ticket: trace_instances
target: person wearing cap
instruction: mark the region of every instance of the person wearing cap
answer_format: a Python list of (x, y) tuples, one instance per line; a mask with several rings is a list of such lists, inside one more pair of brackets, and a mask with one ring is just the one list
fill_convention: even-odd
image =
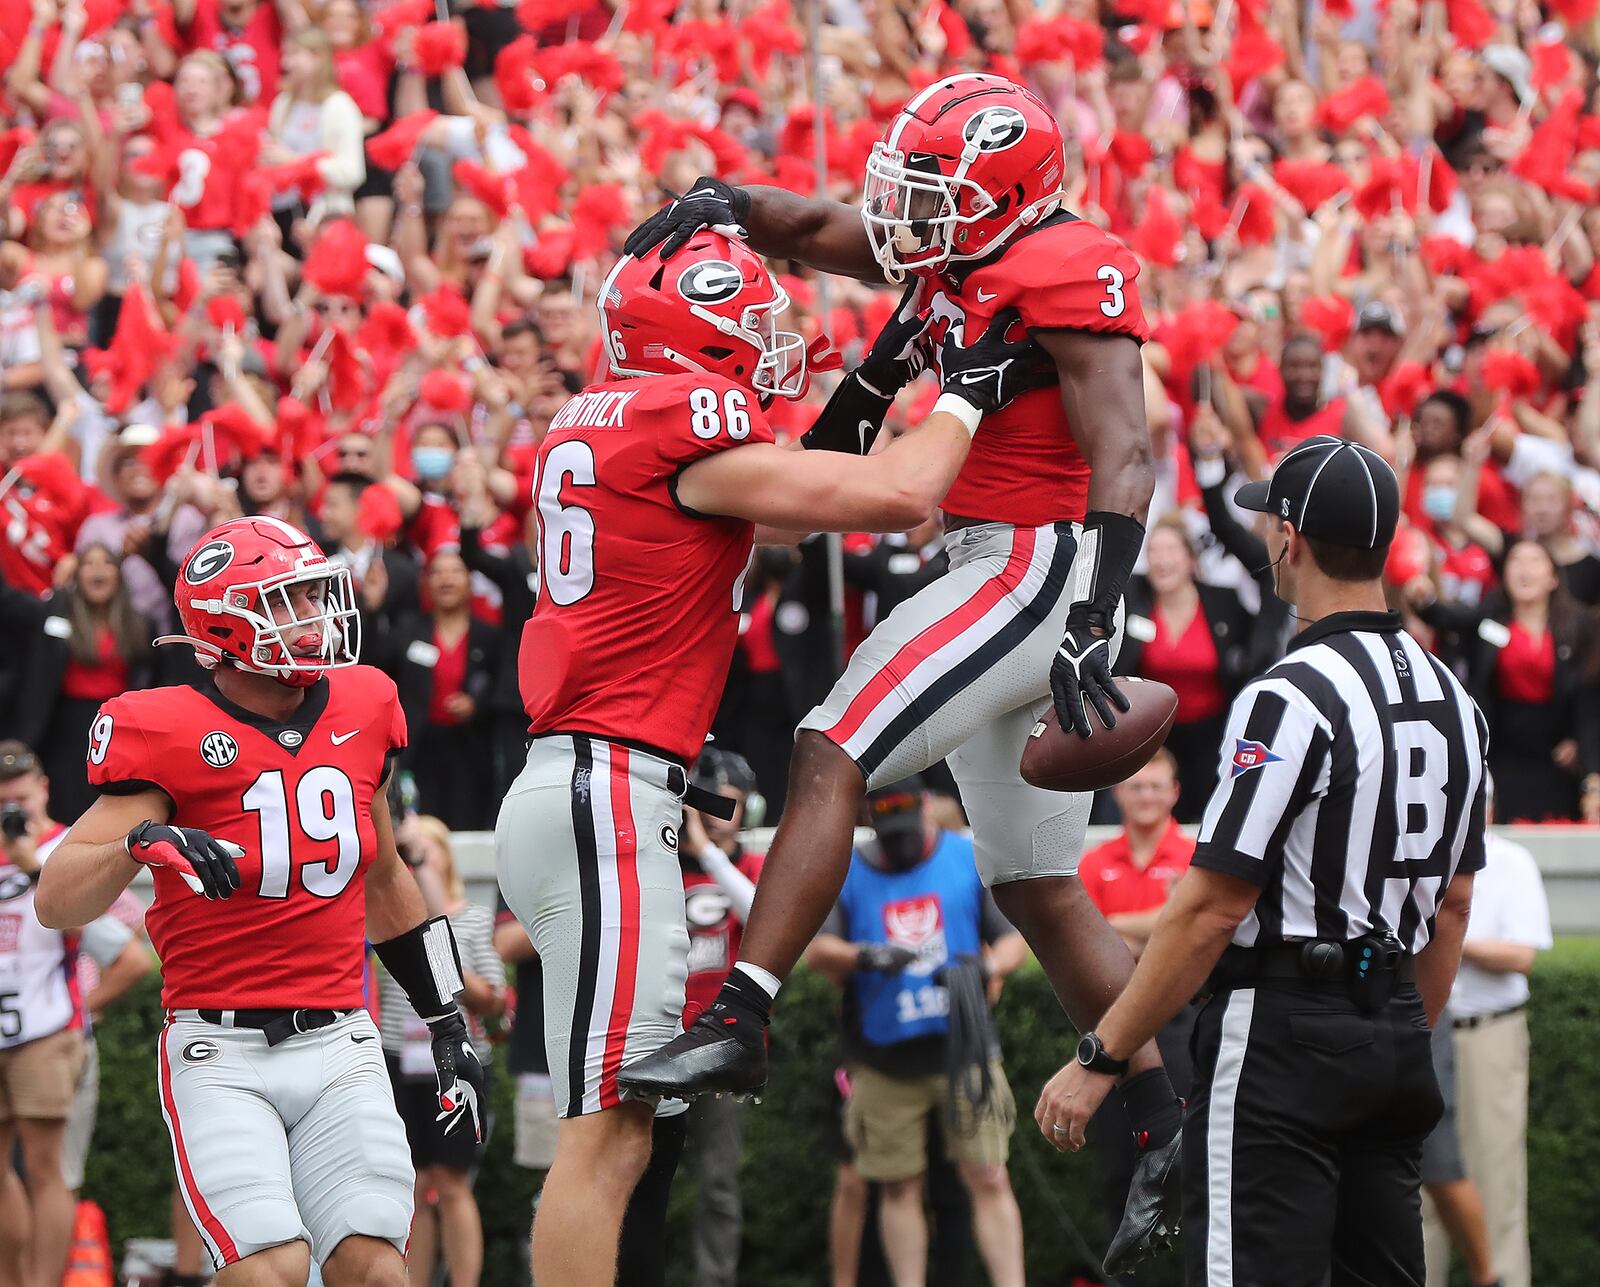
[(928, 1118), (939, 1113), (945, 1124), (945, 1145), (970, 1195), (978, 1249), (993, 1287), (1022, 1287), (1024, 1274), (1021, 1219), (1006, 1168), (1016, 1109), (996, 1047), (987, 1062), (988, 1092), (981, 1105), (958, 1104), (949, 1073), (951, 996), (943, 971), (963, 960), (983, 963), (992, 1004), (999, 981), (1026, 960), (1026, 944), (1001, 914), (979, 878), (970, 838), (930, 826), (925, 811), (923, 781), (915, 776), (867, 792), (866, 805), (874, 839), (856, 847), (838, 902), (805, 954), (808, 965), (845, 986), (844, 1054), (851, 1087), (844, 1132), (862, 1178), (880, 1185), (880, 1235), (892, 1282), (905, 1287), (927, 1281), (928, 1230), (924, 1212)]
[(1129, 1058), (1196, 994), (1207, 996), (1195, 1028), (1195, 1080), (1184, 1126), (1184, 1242), (1189, 1282), (1252, 1284), (1383, 1283), (1420, 1287), (1424, 1274), (1419, 1182), (1421, 1143), (1443, 1112), (1428, 1036), (1443, 1010), (1459, 964), (1474, 875), (1484, 865), (1486, 726), (1482, 715), (1449, 670), (1411, 638), (1386, 606), (1381, 575), (1400, 512), (1398, 483), (1380, 455), (1348, 441), (1318, 436), (1290, 451), (1269, 478), (1240, 488), (1236, 503), (1271, 516), (1269, 551), (1277, 590), (1301, 626), (1286, 658), (1243, 689), (1228, 715), (1214, 791), (1188, 872), (1180, 878), (1127, 987), (1040, 1098), (1035, 1117), (1044, 1136), (1062, 1150), (1082, 1147), (1085, 1126)]
[(1398, 362), (1406, 336), (1405, 322), (1399, 310), (1383, 300), (1373, 299), (1362, 306), (1357, 315), (1354, 332), (1345, 349), (1359, 386), (1359, 395), (1367, 403), (1364, 409), (1370, 418), (1382, 420), (1385, 416), (1378, 390)]

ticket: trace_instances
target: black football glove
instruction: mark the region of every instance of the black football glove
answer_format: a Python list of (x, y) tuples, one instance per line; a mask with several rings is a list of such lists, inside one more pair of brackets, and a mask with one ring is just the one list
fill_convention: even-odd
[(211, 900), (226, 900), (241, 886), (236, 860), (244, 855), (245, 849), (231, 842), (213, 837), (201, 829), (178, 827), (146, 820), (129, 832), (125, 841), (129, 856), (142, 865), (169, 868), (197, 894)]
[(458, 1011), (427, 1021), (432, 1037), (431, 1048), (436, 1070), (440, 1111), (435, 1121), (446, 1122), (443, 1133), (448, 1134), (464, 1121), (470, 1122), (476, 1141), (483, 1140), (483, 1118), (487, 1108), (487, 1096), (485, 1071), (470, 1041), (466, 1026)]
[(884, 943), (880, 944), (863, 944), (859, 949), (856, 964), (857, 970), (887, 973), (898, 973), (916, 960), (919, 954), (914, 950), (900, 945)]
[(1105, 729), (1115, 728), (1116, 711), (1128, 711), (1131, 704), (1113, 681), (1111, 648), (1115, 613), (1144, 539), (1144, 525), (1127, 515), (1092, 511), (1085, 519), (1071, 577), (1077, 589), (1067, 615), (1063, 640), (1051, 665), (1050, 680), (1052, 696), (1060, 727), (1088, 738), (1094, 730), (1086, 708), (1091, 704)]
[(745, 237), (744, 221), (748, 216), (751, 200), (748, 194), (714, 177), (699, 177), (687, 193), (651, 216), (634, 229), (624, 244), (625, 254), (640, 258), (659, 245), (663, 246), (660, 257), (664, 262), (676, 255), (699, 230), (709, 228), (729, 236)]
[(927, 334), (932, 319), (930, 314), (924, 312), (924, 282), (918, 277), (907, 287), (895, 312), (890, 318), (855, 371), (868, 388), (882, 397), (891, 398), (930, 366), (931, 348)]
[(955, 395), (986, 416), (1000, 410), (1023, 392), (1055, 383), (1057, 377), (1054, 365), (1040, 346), (1026, 333), (1019, 340), (1007, 340), (1004, 333), (1021, 319), (1017, 309), (1009, 308), (998, 313), (980, 338), (965, 346), (957, 342), (952, 331), (941, 347), (942, 393)]

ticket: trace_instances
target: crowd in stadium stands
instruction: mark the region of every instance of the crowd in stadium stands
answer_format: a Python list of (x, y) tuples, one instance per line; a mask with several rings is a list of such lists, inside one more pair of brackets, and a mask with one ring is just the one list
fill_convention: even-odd
[[(601, 370), (594, 296), (630, 227), (701, 174), (787, 187), (857, 202), (867, 151), (912, 92), (954, 69), (989, 69), (1026, 82), (1058, 113), (1068, 138), (1066, 206), (1129, 243), (1153, 332), (1143, 366), (1159, 478), (1118, 669), (1171, 683), (1180, 699), (1171, 745), (1180, 823), (1204, 808), (1227, 702), (1281, 652), (1295, 625), (1275, 596), (1264, 540), (1228, 497), (1297, 440), (1322, 431), (1353, 437), (1392, 459), (1403, 481), (1404, 520), (1385, 579), (1410, 628), (1458, 671), (1488, 715), (1501, 821), (1600, 821), (1600, 133), (1597, 0), (825, 0), (814, 69), (804, 7), (784, 0), (528, 0), (11, 0), (0, 11), (0, 731), (49, 778), (35, 812), (69, 824), (92, 800), (82, 764), (88, 723), (101, 702), (127, 689), (194, 678), (191, 649), (152, 646), (176, 627), (170, 595), (178, 561), (208, 525), (245, 512), (291, 519), (353, 570), (363, 612), (362, 657), (395, 677), (411, 729), (406, 803), (439, 822), (414, 835), (473, 970), (476, 1033), (503, 1008), (493, 951), (537, 976), (515, 926), (462, 905), (446, 830), (487, 829), (524, 753), (515, 657), (538, 579), (529, 550), (531, 461), (550, 417)], [(825, 543), (758, 552), (715, 738), (749, 761), (768, 824), (782, 812), (791, 730), (838, 674)], [(896, 537), (844, 539), (844, 650), (945, 565), (937, 522)], [(778, 264), (798, 328), (857, 359), (893, 310), (898, 293)], [(425, 1156), (438, 1225), (424, 1243), (464, 1285), (482, 1260), (463, 1155)], [(521, 1159), (546, 1166), (549, 1122), (535, 1097), (519, 1107)], [(799, 433), (827, 395), (824, 378), (807, 401), (772, 408), (781, 433)], [(938, 393), (930, 379), (903, 392), (890, 428), (918, 422)], [(383, 1040), (398, 1068), (416, 1037), (396, 1015)], [(537, 1041), (508, 1060), (522, 1086), (539, 1080)], [(734, 1122), (696, 1127), (735, 1142)]]

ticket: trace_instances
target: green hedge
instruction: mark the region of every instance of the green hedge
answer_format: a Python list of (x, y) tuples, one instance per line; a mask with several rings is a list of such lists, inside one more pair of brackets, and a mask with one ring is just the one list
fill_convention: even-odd
[[(1600, 1067), (1600, 939), (1566, 940), (1542, 959), (1536, 974), (1532, 1012), (1533, 1059), (1529, 1148), (1534, 1281), (1542, 1287), (1592, 1287), (1600, 1277), (1600, 1227), (1594, 1190), (1600, 1179), (1600, 1108), (1595, 1070)], [(827, 1211), (834, 1167), (827, 1145), (834, 1060), (834, 988), (804, 972), (786, 988), (774, 1028), (775, 1072), (765, 1103), (749, 1116), (744, 1184), (746, 1215), (742, 1281), (767, 1287), (809, 1287), (825, 1280)], [(1063, 1287), (1090, 1271), (1067, 1232), (1063, 1217), (1077, 1223), (1097, 1251), (1103, 1244), (1090, 1155), (1063, 1156), (1046, 1146), (1031, 1124), (1032, 1097), (1070, 1049), (1070, 1033), (1040, 972), (1030, 968), (1011, 981), (999, 1008), (999, 1019), (1009, 1075), (1018, 1095), (1019, 1122), (1011, 1172), (1024, 1217), (1029, 1283)], [(102, 1071), (101, 1108), (85, 1191), (107, 1209), (114, 1247), (130, 1236), (163, 1236), (167, 1231), (171, 1157), (156, 1095), (154, 1043), (161, 1017), (153, 984), (113, 1010), (99, 1030)], [(526, 1234), (535, 1178), (511, 1164), (510, 1078), (499, 1077), (494, 1095), (498, 1124), (478, 1188), (487, 1242), (485, 1287), (521, 1287), (519, 1244)], [(693, 1185), (679, 1183), (671, 1258), (673, 1287), (689, 1287), (692, 1277), (685, 1221)], [(1174, 1256), (1141, 1278), (1141, 1287), (1161, 1287), (1181, 1280)]]

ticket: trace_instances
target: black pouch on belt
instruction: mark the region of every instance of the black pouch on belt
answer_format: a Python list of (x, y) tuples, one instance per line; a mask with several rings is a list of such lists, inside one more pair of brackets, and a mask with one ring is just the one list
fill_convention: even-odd
[(1390, 931), (1382, 929), (1354, 941), (1346, 946), (1346, 961), (1351, 996), (1358, 1006), (1369, 1013), (1386, 1005), (1394, 993), (1396, 980), (1405, 954), (1401, 941)]

